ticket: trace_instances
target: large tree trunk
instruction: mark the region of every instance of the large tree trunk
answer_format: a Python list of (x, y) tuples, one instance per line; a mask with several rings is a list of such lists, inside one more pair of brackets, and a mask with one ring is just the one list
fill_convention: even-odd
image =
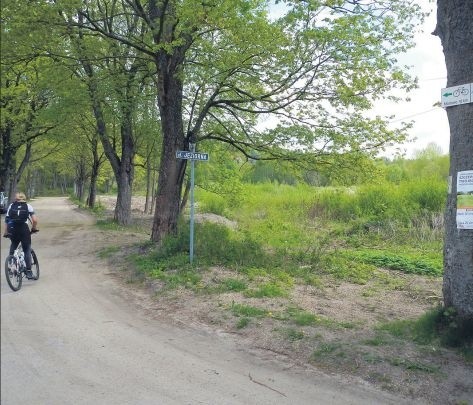
[(182, 83), (177, 72), (173, 70), (174, 64), (173, 56), (162, 52), (157, 59), (157, 65), (159, 69), (158, 86), (158, 97), (163, 137), (155, 210), (151, 240), (160, 244), (165, 236), (176, 231), (179, 214), (179, 207), (183, 177), (184, 161), (176, 159), (176, 151), (183, 150), (187, 146), (182, 125)]
[(76, 166), (75, 171), (76, 171), (75, 180), (75, 195), (78, 200), (82, 202), (84, 198), (84, 192), (88, 175), (87, 174), (87, 170), (86, 163), (84, 158), (80, 158), (80, 160), (76, 162)]
[[(450, 126), (450, 171), (451, 187), (448, 195), (445, 219), (446, 225), (444, 252), (444, 276), (443, 291), (445, 307), (454, 307), (461, 318), (468, 319), (473, 318), (473, 229), (458, 229), (456, 224), (457, 196), (457, 175), (459, 171), (473, 170), (473, 103), (470, 103), (446, 108), (448, 118)], [(438, 0), (437, 25), (434, 34), (440, 37), (443, 47), (448, 74), (447, 81), (447, 87), (465, 84), (473, 82), (473, 2), (469, 0)]]
[(104, 148), (105, 153), (112, 167), (117, 185), (117, 199), (114, 214), (114, 220), (121, 225), (129, 225), (131, 221), (131, 206), (132, 188), (134, 177), (134, 166), (133, 162), (135, 153), (135, 147), (133, 137), (131, 111), (126, 112), (122, 118), (121, 138), (122, 144), (121, 156), (119, 157), (108, 137), (105, 121), (101, 104), (97, 96), (97, 92), (96, 85), (92, 79), (89, 83), (89, 89), (93, 105), (93, 109), (97, 127), (97, 132)]
[(97, 183), (100, 170), (101, 162), (98, 151), (98, 134), (90, 139), (90, 143), (93, 159), (90, 181), (89, 192), (87, 200), (87, 206), (92, 209), (95, 207), (97, 192)]
[(148, 9), (150, 21), (159, 22), (160, 30), (153, 34), (154, 41), (159, 47), (154, 60), (158, 72), (157, 79), (158, 100), (163, 138), (154, 216), (151, 239), (159, 245), (165, 236), (176, 232), (180, 208), (181, 192), (186, 164), (184, 160), (176, 159), (176, 150), (187, 150), (189, 139), (184, 135), (182, 109), (183, 91), (182, 66), (186, 52), (192, 42), (190, 35), (181, 34), (180, 40), (184, 41), (179, 45), (172, 44), (176, 39), (176, 0), (162, 2), (155, 0), (150, 0)]
[(152, 187), (152, 167), (149, 155), (148, 158), (146, 162), (146, 194), (144, 212), (145, 214), (150, 213), (151, 213)]
[(30, 161), (32, 150), (32, 141), (27, 142), (25, 152), (19, 167), (17, 168), (17, 154), (19, 147), (12, 144), (12, 129), (7, 125), (1, 134), (2, 144), (1, 148), (0, 167), (1, 172), (0, 177), (0, 191), (5, 191), (10, 202), (14, 200), (14, 196), (17, 191), (17, 186), (23, 173)]
[(114, 215), (114, 220), (121, 225), (129, 225), (131, 222), (131, 211), (132, 189), (134, 178), (134, 162), (135, 148), (132, 130), (132, 110), (126, 110), (122, 119), (123, 121), (121, 131), (122, 147), (120, 164), (118, 168), (117, 185), (117, 200)]
[(9, 188), (11, 176), (11, 162), (14, 158), (14, 154), (15, 150), (12, 148), (11, 141), (11, 128), (9, 125), (5, 125), (5, 128), (0, 129), (1, 142), (0, 155), (0, 191), (4, 191), (9, 197)]
[[(87, 83), (97, 128), (97, 133), (104, 149), (105, 154), (111, 164), (117, 183), (117, 190), (118, 194), (114, 214), (114, 220), (121, 225), (129, 225), (131, 221), (131, 206), (132, 188), (134, 177), (134, 165), (135, 145), (133, 136), (132, 119), (134, 105), (132, 100), (133, 96), (126, 90), (125, 100), (122, 100), (121, 133), (121, 141), (122, 143), (121, 156), (118, 155), (113, 145), (109, 139), (102, 106), (102, 101), (99, 95), (98, 85), (91, 65), (86, 62), (82, 61), (82, 66), (89, 79)], [(136, 71), (128, 76), (127, 89), (128, 91), (134, 81)]]
[(89, 194), (87, 200), (87, 206), (92, 209), (95, 207), (97, 191), (97, 182), (99, 170), (97, 166), (93, 163), (89, 188)]

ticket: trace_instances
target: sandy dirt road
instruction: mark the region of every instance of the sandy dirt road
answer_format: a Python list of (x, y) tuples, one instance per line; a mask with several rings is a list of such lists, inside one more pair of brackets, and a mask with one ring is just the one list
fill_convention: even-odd
[(25, 280), (20, 292), (12, 292), (6, 284), (3, 265), (10, 241), (2, 239), (1, 313), (1, 405), (34, 404), (319, 404), (393, 404), (411, 403), (376, 390), (370, 386), (325, 375), (317, 371), (292, 365), (272, 354), (244, 349), (231, 335), (215, 334), (200, 328), (175, 326), (138, 304), (141, 299), (112, 275), (112, 270), (96, 256), (97, 247), (108, 243), (93, 225), (93, 218), (77, 210), (63, 198), (41, 198), (32, 202), (40, 219), (40, 233), (33, 236), (33, 245), (39, 257), (41, 274), (37, 282)]

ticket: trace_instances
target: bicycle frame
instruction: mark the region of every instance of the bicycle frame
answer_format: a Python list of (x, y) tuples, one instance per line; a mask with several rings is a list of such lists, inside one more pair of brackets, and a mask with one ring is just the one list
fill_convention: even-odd
[(13, 257), (14, 257), (16, 261), (18, 266), (19, 266), (19, 270), (23, 272), (26, 268), (26, 264), (24, 254), (23, 248), (21, 243), (21, 241), (13, 253)]
[(5, 262), (5, 273), (9, 286), (13, 291), (17, 291), (21, 288), (23, 279), (26, 278), (30, 280), (38, 280), (40, 271), (37, 256), (33, 249), (31, 249), (31, 258), (32, 270), (31, 274), (27, 274), (25, 255), (21, 241), (14, 251), (12, 255), (8, 255)]

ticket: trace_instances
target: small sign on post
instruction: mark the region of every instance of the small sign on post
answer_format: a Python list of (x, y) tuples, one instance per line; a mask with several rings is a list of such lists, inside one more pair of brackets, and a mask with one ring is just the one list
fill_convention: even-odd
[(193, 160), (208, 161), (209, 159), (209, 154), (207, 153), (201, 153), (189, 151), (177, 151), (176, 154), (176, 158), (181, 159)]
[(465, 171), (461, 171), (457, 173), (457, 211), (456, 215), (457, 229), (473, 229), (473, 170), (469, 170)]
[(472, 83), (446, 88), (441, 89), (441, 106), (444, 108), (473, 102), (472, 89), (473, 91), (473, 83)]
[(176, 158), (190, 160), (191, 162), (191, 180), (190, 197), (191, 201), (190, 212), (190, 244), (189, 248), (190, 252), (189, 255), (190, 264), (194, 263), (193, 262), (194, 250), (194, 213), (195, 209), (194, 198), (194, 181), (195, 177), (194, 173), (195, 169), (195, 160), (205, 161), (209, 160), (209, 153), (201, 153), (195, 152), (195, 144), (191, 142), (190, 147), (191, 151), (176, 151)]

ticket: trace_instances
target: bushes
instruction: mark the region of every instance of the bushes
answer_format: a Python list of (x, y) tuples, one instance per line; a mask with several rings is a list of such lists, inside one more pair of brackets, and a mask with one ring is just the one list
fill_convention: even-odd
[(373, 265), (377, 267), (398, 270), (407, 273), (431, 276), (441, 276), (443, 271), (442, 262), (439, 260), (420, 259), (416, 257), (411, 257), (407, 254), (397, 254), (388, 252), (364, 250), (352, 253), (348, 253), (348, 256), (362, 263)]
[(446, 183), (439, 180), (433, 179), (424, 179), (417, 181), (409, 181), (403, 182), (398, 185), (388, 183), (361, 186), (356, 189), (317, 189), (315, 198), (309, 211), (309, 216), (320, 216), (326, 219), (344, 221), (362, 217), (366, 222), (394, 220), (404, 225), (408, 225), (417, 218), (436, 213), (442, 212), (446, 203)]
[(249, 235), (242, 233), (238, 233), (222, 225), (211, 223), (196, 224), (195, 252), (198, 256), (199, 262), (215, 265), (216, 264), (250, 265), (258, 266), (264, 261), (265, 257), (262, 246)]
[[(303, 282), (317, 287), (324, 276), (359, 284), (366, 284), (376, 276), (378, 268), (391, 269), (419, 275), (440, 276), (442, 272), (441, 223), (436, 221), (443, 209), (446, 185), (438, 180), (403, 181), (398, 184), (363, 185), (356, 188), (316, 188), (305, 185), (294, 186), (270, 184), (242, 185), (243, 197), (238, 204), (231, 204), (221, 196), (200, 191), (197, 199), (199, 212), (212, 212), (228, 215), (239, 224), (237, 229), (210, 222), (196, 223), (194, 240), (195, 264), (200, 268), (208, 266), (223, 266), (242, 272), (251, 269), (260, 269), (264, 276), (264, 283), (252, 288), (237, 284), (225, 288), (245, 289), (245, 294), (255, 297), (282, 296), (292, 288), (292, 283)], [(180, 268), (189, 269), (189, 221), (185, 218), (180, 224), (178, 234), (165, 238), (160, 248), (149, 255), (150, 263), (139, 260), (141, 269), (147, 273), (168, 281), (172, 272)], [(189, 281), (188, 274), (177, 274), (193, 286), (198, 280)], [(293, 280), (281, 280), (279, 273), (290, 275)]]
[(394, 336), (406, 339), (410, 339), (420, 344), (435, 344), (437, 341), (441, 346), (463, 348), (468, 358), (471, 358), (473, 339), (473, 319), (463, 319), (459, 318), (454, 309), (440, 306), (428, 311), (417, 319), (407, 320), (399, 320), (380, 325), (378, 329), (389, 333)]

